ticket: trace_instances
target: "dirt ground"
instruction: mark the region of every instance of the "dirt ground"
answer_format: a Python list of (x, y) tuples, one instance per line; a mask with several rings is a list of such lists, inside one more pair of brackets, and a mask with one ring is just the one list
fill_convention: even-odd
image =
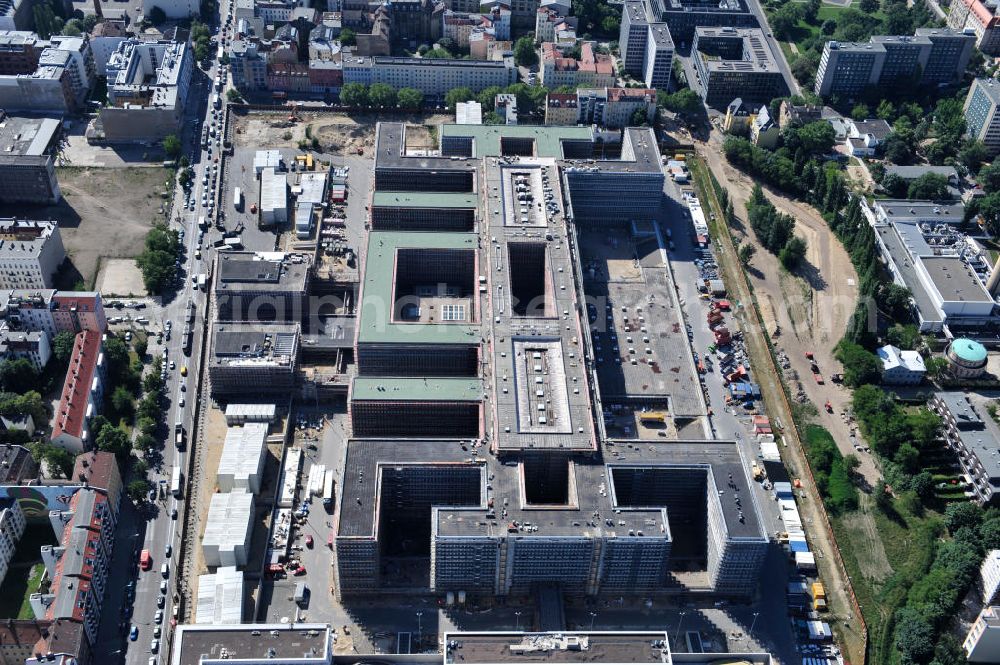
[(106, 297), (110, 295), (121, 296), (131, 296), (140, 297), (148, 294), (144, 287), (142, 274), (133, 259), (108, 259), (101, 262), (100, 271), (95, 282), (95, 290), (99, 291)]
[(39, 219), (50, 218), (59, 222), (63, 243), (72, 266), (70, 273), (60, 277), (65, 289), (81, 280), (88, 289), (94, 286), (101, 258), (133, 258), (141, 252), (146, 234), (155, 221), (167, 221), (158, 209), (167, 202), (159, 197), (172, 173), (163, 167), (123, 168), (109, 169), (82, 167), (57, 168), (57, 177), (64, 199), (58, 204), (37, 209), (33, 214)]
[[(376, 114), (352, 114), (303, 112), (297, 115), (301, 119), (290, 123), (284, 113), (256, 113), (235, 117), (235, 144), (242, 147), (267, 146), (274, 148), (295, 148), (301, 140), (306, 140), (307, 127), (310, 136), (319, 139), (325, 152), (333, 154), (351, 153), (360, 148), (367, 150), (374, 146), (375, 128), (379, 118)], [(407, 133), (407, 144), (409, 148), (426, 148), (437, 147), (434, 133), (426, 129), (424, 125), (436, 125), (453, 120), (453, 116), (446, 114), (431, 114), (401, 118), (407, 124), (415, 127)]]

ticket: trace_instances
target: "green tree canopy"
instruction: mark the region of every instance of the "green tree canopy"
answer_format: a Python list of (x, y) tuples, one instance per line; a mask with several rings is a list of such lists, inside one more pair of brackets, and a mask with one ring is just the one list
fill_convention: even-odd
[(882, 364), (879, 358), (859, 345), (844, 340), (837, 345), (836, 358), (844, 365), (844, 383), (853, 388), (856, 388), (865, 384), (879, 384), (882, 376)]
[(907, 192), (908, 199), (923, 200), (942, 200), (951, 198), (948, 180), (945, 176), (937, 173), (925, 173), (912, 181), (909, 186)]
[(538, 63), (538, 55), (535, 49), (534, 39), (529, 34), (521, 37), (515, 42), (514, 49), (514, 54), (515, 62), (518, 66), (531, 67)]
[(348, 83), (341, 87), (340, 98), (341, 104), (355, 108), (369, 105), (369, 93), (368, 89), (365, 85), (358, 83)]
[(422, 92), (416, 88), (408, 87), (403, 87), (397, 93), (397, 102), (400, 107), (408, 109), (420, 109), (423, 105), (424, 97)]
[(397, 93), (390, 85), (383, 83), (376, 83), (369, 86), (369, 103), (374, 106), (387, 108), (396, 106)]
[(457, 87), (448, 91), (445, 96), (445, 102), (449, 110), (454, 110), (456, 105), (460, 102), (475, 100), (475, 96), (468, 87)]

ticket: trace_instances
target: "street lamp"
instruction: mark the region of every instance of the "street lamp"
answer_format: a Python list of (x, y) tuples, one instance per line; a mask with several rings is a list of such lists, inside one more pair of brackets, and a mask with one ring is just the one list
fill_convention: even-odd
[(422, 616), (423, 612), (417, 610), (416, 615), (418, 622), (418, 649), (422, 639)]
[(750, 647), (749, 642), (752, 638), (752, 634), (758, 617), (760, 613), (755, 611), (753, 614), (754, 619), (748, 632), (748, 648)]
[(594, 630), (594, 626), (597, 614), (597, 613), (592, 611), (589, 613), (591, 618), (590, 630), (592, 631)]
[(515, 614), (516, 622), (516, 632), (519, 632), (519, 620), (521, 615), (521, 611), (515, 611), (514, 614)]
[(684, 610), (679, 613), (679, 618), (676, 630), (675, 631), (675, 635), (674, 642), (676, 646), (683, 619), (686, 613)]

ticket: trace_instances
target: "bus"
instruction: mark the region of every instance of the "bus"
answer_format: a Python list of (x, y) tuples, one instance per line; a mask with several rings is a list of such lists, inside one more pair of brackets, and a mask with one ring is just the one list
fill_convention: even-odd
[(242, 191), (240, 187), (236, 187), (234, 191), (233, 202), (234, 208), (238, 211), (242, 211)]
[(334, 492), (334, 483), (335, 479), (334, 477), (335, 469), (327, 469), (324, 476), (323, 495), (323, 504), (325, 507), (329, 507), (333, 504)]
[(181, 484), (182, 486), (182, 472), (180, 466), (174, 466), (171, 475), (171, 495), (176, 498), (180, 497), (182, 493)]

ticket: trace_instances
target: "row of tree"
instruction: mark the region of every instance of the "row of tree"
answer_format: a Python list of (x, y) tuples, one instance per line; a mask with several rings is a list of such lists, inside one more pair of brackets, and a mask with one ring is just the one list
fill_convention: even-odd
[(851, 479), (851, 473), (861, 462), (853, 455), (843, 456), (830, 433), (822, 427), (810, 424), (805, 430), (804, 439), (807, 443), (806, 455), (813, 473), (817, 488), (829, 512), (836, 516), (858, 508), (858, 491)]
[(762, 246), (773, 254), (777, 254), (781, 262), (787, 270), (792, 270), (799, 265), (806, 252), (806, 242), (794, 234), (795, 219), (790, 216), (779, 212), (767, 198), (759, 185), (755, 185), (750, 198), (746, 205), (749, 222)]
[(410, 87), (405, 87), (398, 90), (387, 84), (381, 83), (375, 83), (370, 86), (358, 83), (347, 83), (341, 88), (340, 97), (340, 102), (344, 105), (356, 108), (374, 107), (379, 108), (391, 108), (418, 109), (423, 106), (424, 98), (423, 94), (420, 90)]

